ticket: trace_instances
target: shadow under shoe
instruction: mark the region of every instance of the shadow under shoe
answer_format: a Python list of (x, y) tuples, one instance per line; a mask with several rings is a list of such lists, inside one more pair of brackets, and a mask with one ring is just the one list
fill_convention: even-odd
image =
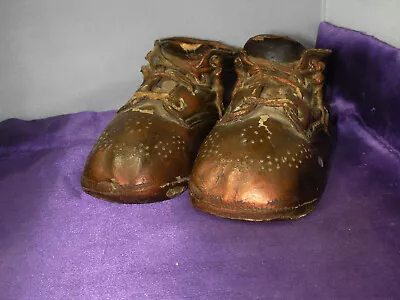
[(225, 61), (234, 60), (235, 50), (221, 43), (196, 39), (175, 37), (155, 41), (155, 48), (146, 56), (150, 64), (142, 67), (143, 83), (130, 100), (118, 112), (102, 133), (89, 155), (82, 175), (81, 182), (84, 191), (98, 198), (120, 203), (148, 203), (172, 198), (185, 191), (194, 160), (202, 141), (222, 115), (223, 107), (223, 87), (221, 77)]
[(325, 185), (331, 148), (330, 128), (328, 112), (322, 98), (324, 62), (331, 51), (323, 49), (305, 49), (301, 44), (288, 38), (268, 35), (262, 35), (251, 38), (235, 61), (238, 78), (231, 102), (224, 116), (213, 129), (201, 147), (193, 169), (189, 187), (193, 205), (201, 210), (221, 217), (254, 221), (261, 221), (279, 219), (297, 219), (311, 212), (315, 207), (322, 194)]

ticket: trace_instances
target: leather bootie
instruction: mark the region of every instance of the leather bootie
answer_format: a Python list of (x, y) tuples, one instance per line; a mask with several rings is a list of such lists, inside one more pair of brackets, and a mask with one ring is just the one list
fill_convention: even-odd
[(142, 67), (143, 82), (132, 98), (118, 112), (102, 133), (89, 155), (82, 174), (81, 183), (84, 191), (96, 197), (119, 203), (147, 203), (175, 197), (184, 191), (200, 144), (221, 116), (223, 108), (223, 87), (221, 80), (224, 63), (232, 62), (236, 51), (222, 43), (188, 38), (175, 37), (157, 40), (153, 50), (147, 54), (148, 65)]
[(322, 194), (326, 181), (331, 145), (329, 118), (328, 111), (323, 99), (323, 91), (325, 61), (331, 50), (321, 49), (305, 49), (300, 43), (285, 37), (266, 35), (260, 35), (250, 39), (241, 51), (235, 62), (238, 79), (232, 96), (232, 100), (224, 115), (207, 137), (200, 150), (193, 169), (189, 187), (193, 205), (201, 210), (221, 217), (257, 221), (280, 219), (295, 219), (310, 213), (315, 207)]

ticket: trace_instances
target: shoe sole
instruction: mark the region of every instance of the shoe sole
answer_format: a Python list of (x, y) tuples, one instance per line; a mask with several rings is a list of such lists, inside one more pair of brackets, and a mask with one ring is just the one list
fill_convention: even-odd
[(200, 190), (191, 183), (189, 183), (189, 193), (191, 197), (191, 203), (195, 208), (207, 213), (223, 218), (241, 220), (257, 222), (277, 220), (295, 220), (303, 217), (314, 211), (319, 199), (315, 199), (297, 206), (291, 207), (285, 207), (277, 209), (251, 208), (253, 207), (244, 206), (238, 200), (236, 205), (230, 205), (223, 203), (219, 197), (211, 196), (203, 194)]
[[(105, 182), (96, 182), (87, 178), (82, 177), (81, 181), (81, 185), (84, 192), (96, 198), (114, 203), (125, 204), (144, 204), (165, 201), (176, 197), (183, 193), (187, 188), (187, 184), (183, 182), (181, 183), (172, 184), (166, 188), (162, 188), (144, 184), (129, 186), (122, 186), (115, 183)], [(92, 188), (101, 186), (103, 188)]]

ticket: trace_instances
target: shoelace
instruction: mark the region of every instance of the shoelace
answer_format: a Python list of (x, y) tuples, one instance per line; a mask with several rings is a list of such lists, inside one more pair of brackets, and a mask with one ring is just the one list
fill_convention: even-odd
[[(196, 85), (201, 85), (210, 88), (202, 82), (201, 76), (204, 74), (211, 74), (214, 70), (218, 70), (210, 76), (219, 76), (219, 72), (218, 68), (220, 63), (219, 58), (215, 53), (217, 49), (209, 49), (202, 57), (199, 63), (186, 72), (180, 71), (176, 65), (157, 51), (156, 50), (150, 51), (146, 57), (150, 64), (142, 67), (142, 71), (144, 80), (140, 88), (136, 91), (127, 104), (122, 107), (119, 111), (126, 111), (139, 102), (146, 98), (156, 100), (161, 100), (168, 106), (179, 112), (183, 110), (186, 106), (185, 100), (181, 98), (176, 99), (172, 95), (177, 86), (182, 85), (190, 92), (194, 94), (196, 89)], [(152, 90), (155, 85), (161, 80), (167, 79), (177, 83), (175, 87), (166, 92)], [(153, 72), (154, 69), (160, 69), (160, 68), (165, 70)], [(222, 115), (222, 109), (220, 106), (220, 115)], [(156, 55), (157, 59), (153, 59)]]
[[(255, 96), (249, 97), (243, 101), (241, 107), (248, 105), (253, 106), (257, 103), (272, 107), (281, 107), (295, 128), (309, 136), (318, 128), (322, 127), (327, 131), (326, 127), (328, 114), (322, 103), (318, 107), (321, 111), (321, 118), (315, 121), (310, 124), (311, 114), (311, 107), (304, 100), (302, 89), (305, 89), (308, 83), (304, 81), (305, 75), (309, 73), (316, 76), (315, 80), (323, 81), (323, 76), (320, 72), (298, 72), (270, 65), (259, 65), (250, 61), (245, 53), (241, 52), (238, 59), (249, 68), (248, 72), (249, 78), (244, 80), (241, 85), (235, 88), (234, 93), (245, 86), (248, 90), (253, 86), (261, 90), (273, 81), (278, 82), (288, 87), (293, 93), (293, 97), (266, 98), (259, 96)], [(233, 117), (246, 113), (247, 108), (242, 109), (238, 107), (238, 111), (233, 113)], [(322, 86), (316, 89), (315, 93), (322, 93)]]

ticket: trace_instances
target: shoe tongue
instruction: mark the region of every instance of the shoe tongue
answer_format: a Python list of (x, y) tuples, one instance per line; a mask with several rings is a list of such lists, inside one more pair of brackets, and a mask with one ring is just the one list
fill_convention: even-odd
[(302, 54), (306, 48), (302, 44), (287, 37), (270, 35), (257, 35), (257, 36), (250, 38), (246, 43), (243, 48), (245, 52), (249, 55), (254, 57), (261, 58), (271, 61), (281, 63), (288, 63), (296, 61), (300, 59)]

